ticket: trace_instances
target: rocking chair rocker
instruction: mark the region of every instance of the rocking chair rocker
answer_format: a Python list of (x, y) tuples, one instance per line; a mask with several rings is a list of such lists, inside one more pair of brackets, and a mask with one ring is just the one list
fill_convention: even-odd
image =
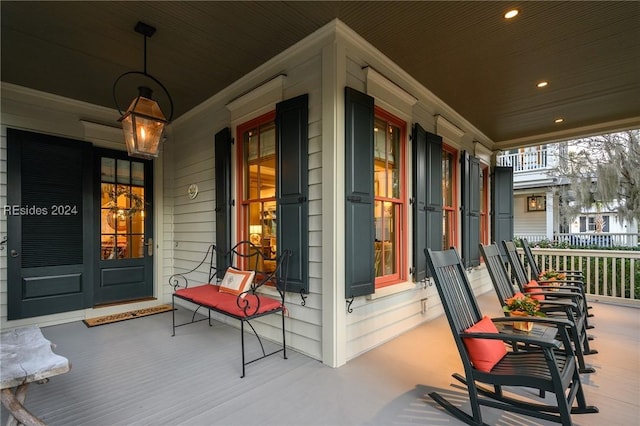
[[(551, 322), (545, 318), (531, 317), (526, 319), (538, 323), (555, 324), (558, 330), (552, 329), (563, 342), (548, 337), (549, 333), (537, 334), (519, 333), (504, 327), (502, 332), (497, 332), (495, 325), (513, 320), (505, 317), (493, 319), (482, 316), (460, 259), (455, 249), (439, 252), (425, 250), (428, 266), (432, 274), (464, 367), (464, 376), (456, 373), (452, 376), (467, 386), (472, 412), (472, 416), (456, 407), (435, 391), (428, 395), (455, 417), (470, 425), (484, 425), (480, 406), (486, 406), (530, 416), (567, 425), (572, 425), (571, 413), (598, 413), (597, 407), (587, 405), (567, 330), (569, 320), (555, 320)], [(507, 395), (503, 386), (535, 388), (543, 395), (546, 391), (555, 394), (557, 405), (534, 402), (514, 395)], [(492, 342), (506, 352), (496, 360), (493, 366), (476, 362), (477, 356), (471, 349), (477, 342), (481, 345)], [(476, 329), (481, 322), (496, 330), (491, 332), (466, 332), (470, 328)], [(519, 350), (506, 351), (506, 342)]]

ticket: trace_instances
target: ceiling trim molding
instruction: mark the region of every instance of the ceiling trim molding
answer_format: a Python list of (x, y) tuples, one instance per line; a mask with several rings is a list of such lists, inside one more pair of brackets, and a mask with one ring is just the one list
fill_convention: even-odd
[(100, 114), (109, 117), (114, 117), (114, 122), (116, 122), (119, 115), (116, 109), (101, 106), (58, 95), (5, 82), (0, 82), (0, 87), (3, 99), (10, 99), (23, 103), (27, 102), (35, 105), (39, 105), (48, 107), (53, 103), (59, 110), (62, 106), (63, 111), (76, 113), (80, 112), (87, 113), (94, 115)]
[(126, 148), (123, 132), (121, 127), (117, 127), (81, 119), (80, 122), (84, 130), (84, 140), (94, 143), (98, 146), (107, 147), (120, 150), (125, 150)]
[(399, 112), (404, 116), (408, 116), (411, 120), (413, 107), (418, 101), (418, 99), (370, 66), (365, 66), (364, 69), (366, 81), (366, 93), (382, 102), (385, 109), (391, 109)]
[(460, 143), (462, 138), (465, 134), (465, 131), (461, 129), (445, 118), (444, 116), (437, 114), (435, 117), (435, 133), (458, 144)]

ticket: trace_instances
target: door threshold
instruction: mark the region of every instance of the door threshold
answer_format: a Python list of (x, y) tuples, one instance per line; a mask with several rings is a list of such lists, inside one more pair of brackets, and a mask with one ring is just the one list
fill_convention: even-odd
[(158, 300), (157, 299), (156, 297), (146, 297), (142, 298), (134, 299), (113, 302), (98, 304), (95, 305), (91, 308), (96, 309), (110, 307), (123, 305), (148, 301)]

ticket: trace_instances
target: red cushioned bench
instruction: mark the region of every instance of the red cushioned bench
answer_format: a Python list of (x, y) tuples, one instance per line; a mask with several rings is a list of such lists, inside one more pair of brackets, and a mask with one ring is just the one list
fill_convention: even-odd
[[(228, 251), (221, 253), (214, 244), (210, 246), (201, 262), (190, 271), (172, 275), (168, 280), (174, 291), (172, 296), (173, 312), (173, 337), (177, 327), (205, 320), (211, 325), (211, 310), (240, 321), (242, 364), (242, 377), (244, 377), (246, 365), (280, 352), (286, 360), (285, 324), (284, 319), (286, 310), (284, 302), (287, 282), (288, 260), (291, 254), (289, 250), (284, 250), (278, 259), (266, 259), (261, 249), (248, 241), (241, 241)], [(282, 316), (282, 348), (266, 353), (260, 337), (250, 321), (263, 316), (278, 313)], [(263, 355), (246, 362), (245, 354), (244, 327), (245, 323), (249, 325), (259, 342)], [(198, 305), (192, 316), (191, 321), (179, 324), (175, 320), (175, 306), (176, 298)], [(209, 272), (208, 282), (191, 285), (189, 275), (208, 262)], [(263, 295), (259, 290), (268, 286), (278, 291), (279, 298)], [(208, 318), (196, 319), (196, 315), (200, 308), (208, 309)], [(219, 268), (216, 262), (220, 263)]]

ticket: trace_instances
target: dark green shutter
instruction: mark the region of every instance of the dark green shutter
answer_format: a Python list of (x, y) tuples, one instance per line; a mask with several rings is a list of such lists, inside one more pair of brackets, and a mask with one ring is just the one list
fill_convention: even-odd
[(7, 128), (7, 200), (3, 210), (7, 223), (6, 257), (7, 261), (7, 319), (12, 320), (88, 308), (92, 303), (93, 263), (98, 255), (99, 242), (92, 203), (93, 180), (91, 175), (92, 151), (91, 144), (59, 137)]
[(426, 138), (427, 146), (427, 171), (426, 175), (427, 179), (426, 185), (427, 193), (427, 247), (433, 250), (443, 250), (443, 206), (442, 183), (443, 174), (442, 167), (442, 139), (440, 136), (427, 132)]
[(424, 249), (442, 250), (442, 137), (425, 131), (420, 125), (416, 123), (413, 130), (413, 185), (414, 189), (413, 210), (414, 226), (413, 233), (413, 245), (414, 275), (417, 282), (430, 275), (427, 270), (425, 253)]
[(428, 169), (427, 164), (427, 133), (420, 125), (416, 123), (413, 129), (412, 140), (413, 196), (412, 202), (413, 216), (413, 273), (416, 281), (422, 281), (427, 275), (427, 267), (425, 253), (425, 248), (427, 248), (427, 173)]
[(374, 205), (373, 178), (373, 163), (374, 101), (372, 97), (346, 86), (345, 91), (345, 146), (346, 150), (345, 163), (346, 212), (345, 233), (345, 262), (346, 281), (345, 296), (349, 298), (375, 293), (374, 261), (374, 232), (373, 209)]
[(479, 256), (480, 226), (480, 164), (478, 158), (470, 155), (467, 151), (463, 151), (461, 158), (462, 166), (462, 254), (465, 267), (469, 267), (478, 266), (480, 262)]
[(278, 103), (276, 107), (277, 155), (278, 160), (277, 171), (277, 219), (278, 223), (277, 232), (277, 247), (279, 255), (284, 249), (292, 250), (292, 256), (289, 260), (287, 287), (287, 291), (309, 293), (308, 276), (308, 119), (308, 96), (307, 94)]
[(216, 193), (215, 197), (216, 241), (216, 266), (218, 270), (225, 271), (228, 266), (228, 258), (224, 255), (231, 247), (231, 209), (232, 205), (231, 192), (231, 147), (232, 143), (231, 132), (229, 128), (224, 128), (215, 135), (215, 189)]
[(512, 167), (496, 167), (493, 169), (492, 180), (491, 215), (492, 241), (496, 242), (501, 251), (503, 257), (506, 256), (502, 247), (501, 241), (506, 240), (512, 240), (514, 232), (513, 216), (513, 171)]

